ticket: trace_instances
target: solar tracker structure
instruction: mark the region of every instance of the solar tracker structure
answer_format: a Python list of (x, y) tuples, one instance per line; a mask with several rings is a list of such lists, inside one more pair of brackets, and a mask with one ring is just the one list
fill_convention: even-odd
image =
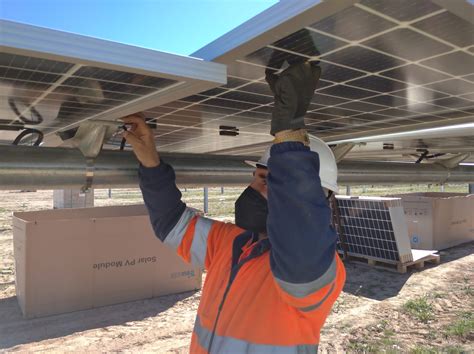
[[(348, 255), (363, 257), (393, 263), (405, 263), (413, 260), (408, 234), (406, 221), (402, 204), (400, 198), (376, 198), (337, 196), (337, 205), (340, 215), (340, 225), (346, 241)], [(342, 252), (343, 248), (340, 242), (338, 242), (338, 250)]]
[[(259, 153), (270, 140), (269, 131), (273, 98), (264, 78), (266, 68), (277, 70), (293, 62), (303, 60), (320, 61), (322, 76), (306, 118), (309, 132), (329, 141), (462, 123), (474, 122), (474, 27), (472, 20), (441, 6), (440, 1), (420, 0), (361, 0), (341, 8), (341, 2), (331, 1), (316, 5), (284, 31), (273, 30), (266, 45), (254, 50), (231, 59), (215, 59), (228, 65), (228, 84), (174, 102), (150, 109), (145, 113), (158, 123), (156, 141), (160, 151), (209, 152), (245, 154)], [(326, 3), (324, 10), (315, 11)], [(204, 47), (197, 56), (207, 51)], [(472, 11), (472, 5), (465, 3), (468, 8)], [(335, 9), (327, 10), (334, 3)]]
[[(80, 36), (72, 41), (70, 34), (33, 27), (20, 39), (28, 45), (11, 50), (19, 41), (8, 41), (9, 35), (19, 33), (15, 24), (2, 22), (3, 35), (0, 43), (3, 47), (0, 54), (0, 127), (0, 143), (11, 143), (20, 129), (29, 128), (40, 130), (44, 134), (47, 145), (54, 146), (55, 133), (67, 130), (88, 119), (112, 119), (140, 111), (156, 123), (156, 143), (160, 151), (254, 155), (261, 153), (271, 140), (269, 133), (273, 98), (264, 78), (266, 70), (281, 70), (291, 63), (303, 60), (317, 61), (322, 69), (322, 76), (306, 118), (309, 132), (329, 142), (396, 132), (474, 122), (474, 6), (466, 2), (434, 0), (405, 0), (315, 1), (281, 2), (192, 55), (204, 60), (168, 55), (166, 68), (175, 70), (171, 74), (156, 69), (163, 53)], [(211, 75), (210, 60), (227, 65), (227, 84)], [(472, 139), (450, 143), (450, 153), (465, 152)], [(411, 150), (424, 149), (431, 144), (416, 138), (408, 145)], [(115, 149), (120, 145), (122, 139), (115, 137), (105, 147)], [(369, 160), (378, 158), (377, 149), (364, 157)], [(88, 57), (80, 58), (84, 42)], [(444, 148), (445, 140), (435, 142), (437, 148)], [(394, 148), (405, 149), (407, 144), (399, 144)]]
[(78, 126), (80, 122), (90, 119), (105, 119), (110, 120), (151, 107), (158, 103), (166, 103), (190, 94), (214, 87), (226, 82), (225, 66), (196, 59), (111, 42), (7, 21), (0, 21), (2, 35), (0, 42), (0, 142), (9, 143), (19, 130), (27, 128), (42, 132), (46, 136)]

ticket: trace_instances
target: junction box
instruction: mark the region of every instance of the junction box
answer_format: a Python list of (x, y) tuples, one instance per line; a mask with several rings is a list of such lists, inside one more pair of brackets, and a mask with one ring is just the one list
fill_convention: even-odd
[(14, 233), (14, 251), (16, 271), (16, 293), (22, 311), (25, 317), (31, 318), (80, 310), (193, 290), (201, 288), (202, 271), (186, 263), (155, 236), (151, 227), (147, 211), (143, 205), (51, 210), (46, 211), (14, 213), (13, 219)]

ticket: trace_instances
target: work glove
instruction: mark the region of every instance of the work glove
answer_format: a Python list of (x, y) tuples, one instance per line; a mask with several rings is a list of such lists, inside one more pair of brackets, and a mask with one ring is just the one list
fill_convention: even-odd
[(266, 79), (274, 95), (274, 108), (272, 113), (271, 130), (272, 135), (284, 130), (296, 130), (305, 128), (304, 117), (308, 109), (321, 74), (321, 68), (314, 63), (306, 62), (300, 62), (291, 65), (279, 75), (275, 74), (269, 70), (266, 71)]

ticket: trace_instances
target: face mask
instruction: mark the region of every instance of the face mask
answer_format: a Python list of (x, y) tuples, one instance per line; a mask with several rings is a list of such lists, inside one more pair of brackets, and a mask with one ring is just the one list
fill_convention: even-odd
[(240, 196), (235, 203), (235, 219), (236, 225), (244, 229), (258, 233), (266, 233), (266, 223), (268, 212), (267, 200), (257, 191), (248, 186)]

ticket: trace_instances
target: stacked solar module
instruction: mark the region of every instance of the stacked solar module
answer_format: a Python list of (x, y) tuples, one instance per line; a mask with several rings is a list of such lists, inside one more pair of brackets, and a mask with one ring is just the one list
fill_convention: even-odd
[[(171, 151), (218, 152), (229, 153), (244, 145), (270, 142), (268, 134), (273, 100), (264, 78), (266, 68), (278, 69), (281, 63), (289, 63), (301, 60), (319, 60), (322, 68), (322, 78), (306, 118), (310, 132), (328, 141), (469, 122), (474, 121), (474, 32), (473, 17), (463, 18), (432, 0), (362, 0), (342, 9), (325, 14), (315, 10), (324, 6), (325, 11), (331, 6), (341, 5), (335, 0), (315, 5), (309, 12), (319, 19), (311, 21), (305, 16), (297, 29), (295, 24), (293, 32), (280, 37), (270, 36), (273, 40), (257, 50), (225, 62), (228, 66), (228, 84), (151, 110), (147, 114), (158, 122), (157, 144), (160, 149)], [(218, 132), (221, 125), (239, 128), (239, 137), (220, 136)], [(462, 2), (445, 2), (446, 6), (456, 7)], [(465, 3), (470, 12), (473, 6)], [(259, 149), (245, 153), (258, 153)]]
[[(405, 263), (413, 260), (408, 234), (406, 220), (402, 204), (400, 198), (358, 197), (337, 196), (336, 200), (340, 215), (340, 224), (341, 230), (344, 235), (346, 242), (348, 254), (361, 257), (395, 263)], [(338, 242), (338, 247), (339, 251), (343, 251), (342, 245)]]

